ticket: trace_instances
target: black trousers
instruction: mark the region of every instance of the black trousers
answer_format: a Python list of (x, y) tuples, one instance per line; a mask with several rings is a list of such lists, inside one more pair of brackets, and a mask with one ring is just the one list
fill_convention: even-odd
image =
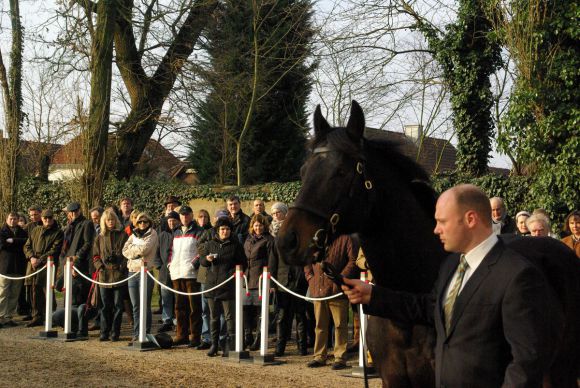
[(296, 318), (297, 341), (299, 349), (306, 350), (307, 346), (306, 307), (306, 302), (301, 299), (282, 291), (277, 291), (278, 314), (276, 318), (277, 338), (277, 350), (284, 351), (287, 341), (291, 336), (292, 325), (294, 317)]
[(233, 338), (235, 334), (235, 324), (234, 320), (235, 310), (235, 304), (234, 300), (217, 300), (213, 298), (207, 298), (208, 305), (210, 312), (210, 321), (211, 339), (213, 344), (218, 344), (220, 333), (220, 317), (223, 312), (227, 329), (228, 337)]

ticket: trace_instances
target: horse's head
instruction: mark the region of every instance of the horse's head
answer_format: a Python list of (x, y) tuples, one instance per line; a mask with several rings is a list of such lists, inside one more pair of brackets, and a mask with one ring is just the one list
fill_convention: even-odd
[(361, 226), (361, 222), (370, 211), (372, 204), (373, 184), (366, 176), (363, 135), (365, 124), (363, 111), (354, 100), (351, 107), (351, 115), (346, 127), (331, 128), (323, 116), (318, 105), (314, 113), (314, 138), (311, 142), (311, 153), (301, 169), (302, 187), (278, 234), (278, 244), (280, 252), (287, 262), (295, 264), (302, 264), (311, 260), (316, 252), (323, 251), (336, 235), (357, 232)]

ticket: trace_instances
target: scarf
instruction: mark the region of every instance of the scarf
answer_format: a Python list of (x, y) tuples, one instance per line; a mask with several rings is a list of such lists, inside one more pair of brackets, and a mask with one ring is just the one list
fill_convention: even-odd
[(270, 229), (270, 234), (274, 237), (276, 237), (279, 230), (282, 225), (283, 221), (279, 221), (273, 220), (270, 226), (269, 231)]

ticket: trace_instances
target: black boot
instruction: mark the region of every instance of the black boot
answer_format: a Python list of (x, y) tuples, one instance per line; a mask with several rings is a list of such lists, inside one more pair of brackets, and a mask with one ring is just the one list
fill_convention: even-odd
[(277, 357), (281, 357), (284, 356), (286, 345), (286, 341), (279, 341), (278, 339), (276, 346), (275, 356)]
[(257, 333), (257, 334), (253, 343), (250, 345), (249, 350), (251, 351), (255, 351), (259, 349), (260, 347), (260, 333)]
[(253, 306), (244, 306), (243, 324), (244, 334), (243, 348), (246, 349), (254, 342), (254, 338), (252, 334), (252, 322), (254, 314)]
[(206, 356), (213, 357), (217, 356), (218, 350), (218, 342), (216, 341), (212, 341), (211, 347), (209, 349)]
[(223, 348), (222, 357), (228, 357), (230, 349), (235, 349), (234, 340), (233, 342), (233, 337), (228, 337), (223, 339)]
[(251, 332), (246, 332), (244, 336), (244, 349), (246, 349), (252, 345), (254, 341), (254, 337)]

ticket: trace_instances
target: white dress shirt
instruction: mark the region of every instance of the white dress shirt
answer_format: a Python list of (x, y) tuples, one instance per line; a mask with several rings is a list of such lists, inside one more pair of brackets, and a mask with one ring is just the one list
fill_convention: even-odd
[[(469, 266), (467, 268), (463, 277), (463, 280), (459, 290), (459, 295), (469, 279), (473, 274), (482, 262), (486, 255), (488, 254), (498, 241), (497, 235), (492, 232), (487, 238), (474, 248), (465, 254), (465, 258)], [(453, 284), (455, 283), (455, 279), (457, 276), (457, 272), (453, 277), (449, 283), (447, 288), (445, 300), (449, 294)]]

